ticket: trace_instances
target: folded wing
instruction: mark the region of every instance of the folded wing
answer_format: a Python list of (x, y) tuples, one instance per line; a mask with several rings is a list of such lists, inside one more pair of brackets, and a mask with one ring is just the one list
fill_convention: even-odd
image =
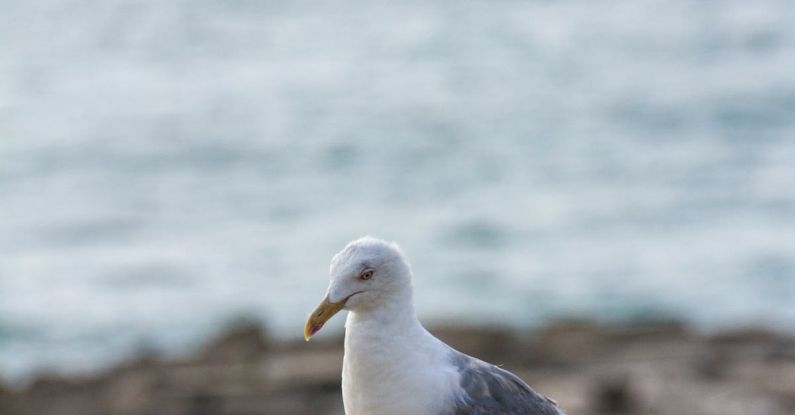
[(453, 365), (459, 370), (461, 393), (454, 409), (449, 415), (565, 415), (558, 407), (554, 401), (536, 392), (520, 379), (511, 373), (498, 367), (451, 349)]

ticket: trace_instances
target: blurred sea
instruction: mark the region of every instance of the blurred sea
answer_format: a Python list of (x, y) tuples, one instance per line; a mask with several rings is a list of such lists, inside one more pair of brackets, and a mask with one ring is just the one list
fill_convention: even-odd
[(795, 326), (795, 2), (788, 0), (728, 1), (698, 0), (395, 2), (45, 0), (0, 2), (0, 375), (20, 380), (39, 369), (81, 371), (103, 366), (143, 347), (174, 354), (195, 347), (224, 323), (241, 317), (258, 318), (279, 337), (299, 338), (305, 316), (326, 290), (328, 260), (349, 240), (368, 233), (400, 242), (413, 264), (419, 312), (425, 321), (498, 323), (524, 329), (561, 316), (587, 316), (608, 321), (676, 317), (704, 329), (760, 323), (790, 330)]

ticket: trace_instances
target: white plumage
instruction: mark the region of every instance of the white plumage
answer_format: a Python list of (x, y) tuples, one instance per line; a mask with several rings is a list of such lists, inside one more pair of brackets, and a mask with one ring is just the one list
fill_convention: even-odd
[(350, 311), (346, 323), (344, 362), (342, 372), (342, 391), (346, 415), (562, 415), (555, 402), (535, 392), (517, 377), (502, 369), (456, 351), (429, 333), (417, 319), (413, 304), (410, 268), (396, 244), (369, 237), (365, 237), (352, 242), (333, 258), (331, 265), (331, 282), (325, 299), (310, 316), (305, 329), (307, 339), (321, 328), (328, 319), (343, 308)]

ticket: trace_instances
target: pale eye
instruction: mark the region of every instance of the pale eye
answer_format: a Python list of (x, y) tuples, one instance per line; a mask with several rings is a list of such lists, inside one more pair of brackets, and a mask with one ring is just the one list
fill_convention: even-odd
[(361, 273), (359, 277), (362, 280), (369, 280), (373, 277), (374, 273), (374, 270), (370, 269), (368, 269)]

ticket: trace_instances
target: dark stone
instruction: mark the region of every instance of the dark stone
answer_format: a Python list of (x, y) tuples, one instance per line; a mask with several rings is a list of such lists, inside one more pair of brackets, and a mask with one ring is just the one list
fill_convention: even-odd
[(269, 348), (269, 342), (265, 333), (259, 325), (255, 323), (246, 323), (235, 326), (225, 334), (208, 344), (199, 355), (199, 359), (211, 363), (237, 363), (257, 360), (264, 357)]
[(716, 381), (725, 378), (727, 374), (727, 368), (731, 365), (730, 357), (725, 353), (718, 351), (712, 351), (699, 354), (692, 362), (692, 367), (699, 378), (706, 381)]
[(630, 383), (628, 377), (623, 375), (615, 375), (599, 379), (593, 389), (592, 396), (592, 406), (597, 412), (605, 414), (623, 414), (633, 412), (636, 406), (636, 399), (630, 387)]
[(199, 392), (189, 398), (189, 404), (185, 415), (215, 415), (223, 413), (223, 401), (219, 398), (205, 392)]

